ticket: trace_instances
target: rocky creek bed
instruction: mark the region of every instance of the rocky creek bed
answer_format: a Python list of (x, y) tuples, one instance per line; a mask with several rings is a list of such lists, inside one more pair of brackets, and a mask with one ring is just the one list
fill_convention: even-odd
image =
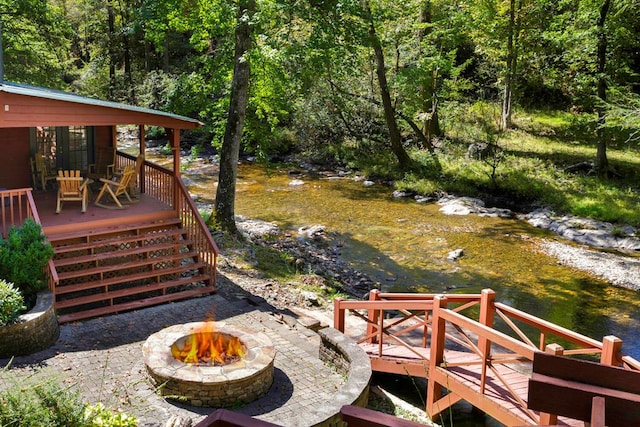
[[(242, 234), (253, 243), (288, 255), (297, 271), (310, 273), (301, 275), (299, 282), (282, 283), (262, 276), (259, 272), (236, 263), (233, 256), (222, 259), (220, 269), (239, 285), (252, 294), (279, 308), (304, 307), (330, 310), (330, 302), (321, 291), (330, 289), (357, 298), (365, 298), (371, 289), (381, 286), (365, 274), (352, 268), (340, 258), (341, 241), (322, 225), (311, 225), (300, 229), (296, 232), (284, 232), (274, 224), (258, 220), (238, 217), (237, 224)], [(568, 216), (558, 216), (548, 209), (540, 209), (518, 217), (534, 226), (552, 230), (559, 236), (555, 239), (540, 239), (538, 246), (541, 251), (554, 257), (562, 264), (585, 271), (614, 285), (635, 290), (640, 289), (640, 258), (634, 256), (640, 249), (640, 240), (636, 236), (636, 231), (633, 227), (616, 228), (610, 224), (596, 221)], [(445, 197), (438, 201), (442, 212), (449, 215), (495, 215), (515, 217), (514, 213), (506, 209), (486, 208), (481, 200), (469, 198)], [(454, 256), (465, 256), (460, 248)], [(316, 289), (321, 292), (301, 291), (309, 288)]]

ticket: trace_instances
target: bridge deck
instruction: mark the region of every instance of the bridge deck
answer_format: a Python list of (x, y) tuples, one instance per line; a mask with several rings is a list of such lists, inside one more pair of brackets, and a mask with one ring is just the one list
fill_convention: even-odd
[[(509, 386), (522, 401), (526, 402), (531, 368), (531, 363), (498, 364), (492, 365), (498, 373), (487, 372), (484, 393), (480, 393), (482, 373), (482, 365), (475, 354), (469, 352), (450, 350), (445, 350), (445, 364), (438, 371), (446, 376), (448, 385), (471, 404), (477, 404), (479, 399), (486, 400), (485, 405), (491, 406), (493, 410), (489, 415), (500, 418), (499, 413), (508, 413), (509, 417), (516, 417), (521, 419), (523, 427), (531, 422), (522, 406), (496, 376), (499, 375)], [(409, 348), (400, 345), (369, 343), (359, 343), (360, 347), (368, 354), (374, 371), (410, 375), (424, 378), (428, 378), (430, 348), (418, 347)], [(557, 425), (568, 426), (584, 426), (584, 422), (563, 417), (559, 417)], [(538, 414), (537, 410), (531, 412)]]

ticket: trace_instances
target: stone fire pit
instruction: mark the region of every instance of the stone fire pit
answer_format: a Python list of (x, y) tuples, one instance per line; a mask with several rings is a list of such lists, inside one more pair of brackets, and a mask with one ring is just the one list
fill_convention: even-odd
[[(250, 402), (265, 394), (269, 389), (273, 380), (275, 350), (269, 337), (261, 332), (235, 325), (231, 327), (219, 322), (194, 322), (169, 327), (151, 335), (143, 345), (143, 358), (151, 381), (163, 396), (194, 406), (217, 407), (225, 407)], [(246, 350), (244, 356), (239, 359), (220, 366), (213, 366), (209, 364), (195, 364), (185, 363), (173, 357), (171, 353), (171, 346), (202, 330), (205, 323), (213, 323), (215, 333), (239, 338)]]

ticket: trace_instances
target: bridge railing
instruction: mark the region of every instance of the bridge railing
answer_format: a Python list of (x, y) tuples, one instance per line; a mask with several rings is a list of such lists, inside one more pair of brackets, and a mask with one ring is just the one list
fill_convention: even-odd
[[(488, 288), (481, 292), (478, 320), (474, 320), (456, 310), (448, 309), (449, 295), (441, 295), (434, 297), (433, 310), (427, 410), (430, 416), (435, 416), (456, 401), (451, 394), (443, 398), (438, 397), (450, 380), (448, 373), (460, 367), (480, 366), (479, 393), (484, 394), (486, 389), (487, 381), (497, 384), (510, 395), (510, 399), (516, 402), (521, 412), (535, 422), (545, 422), (546, 414), (537, 414), (527, 409), (526, 403), (518, 392), (500, 372), (498, 365), (532, 362), (534, 354), (539, 351), (551, 352), (558, 355), (597, 355), (601, 364), (617, 366), (623, 366), (628, 369), (637, 369), (639, 363), (634, 359), (620, 354), (622, 341), (612, 336), (605, 337), (601, 342), (495, 301), (495, 293)], [(455, 363), (446, 360), (445, 350), (451, 329), (456, 331), (456, 343), (465, 342), (465, 348), (474, 356)], [(530, 338), (519, 325), (520, 323), (539, 332), (537, 342)], [(505, 333), (494, 328), (496, 314), (508, 327)], [(571, 347), (567, 349), (551, 341), (555, 337)]]

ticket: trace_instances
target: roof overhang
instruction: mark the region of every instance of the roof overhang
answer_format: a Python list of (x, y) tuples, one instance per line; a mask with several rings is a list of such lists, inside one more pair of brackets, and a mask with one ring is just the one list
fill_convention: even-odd
[(0, 81), (0, 128), (13, 127), (58, 126), (97, 126), (120, 125), (143, 125), (156, 126), (175, 129), (191, 129), (203, 126), (198, 120), (165, 112), (82, 96), (70, 93), (39, 87)]

